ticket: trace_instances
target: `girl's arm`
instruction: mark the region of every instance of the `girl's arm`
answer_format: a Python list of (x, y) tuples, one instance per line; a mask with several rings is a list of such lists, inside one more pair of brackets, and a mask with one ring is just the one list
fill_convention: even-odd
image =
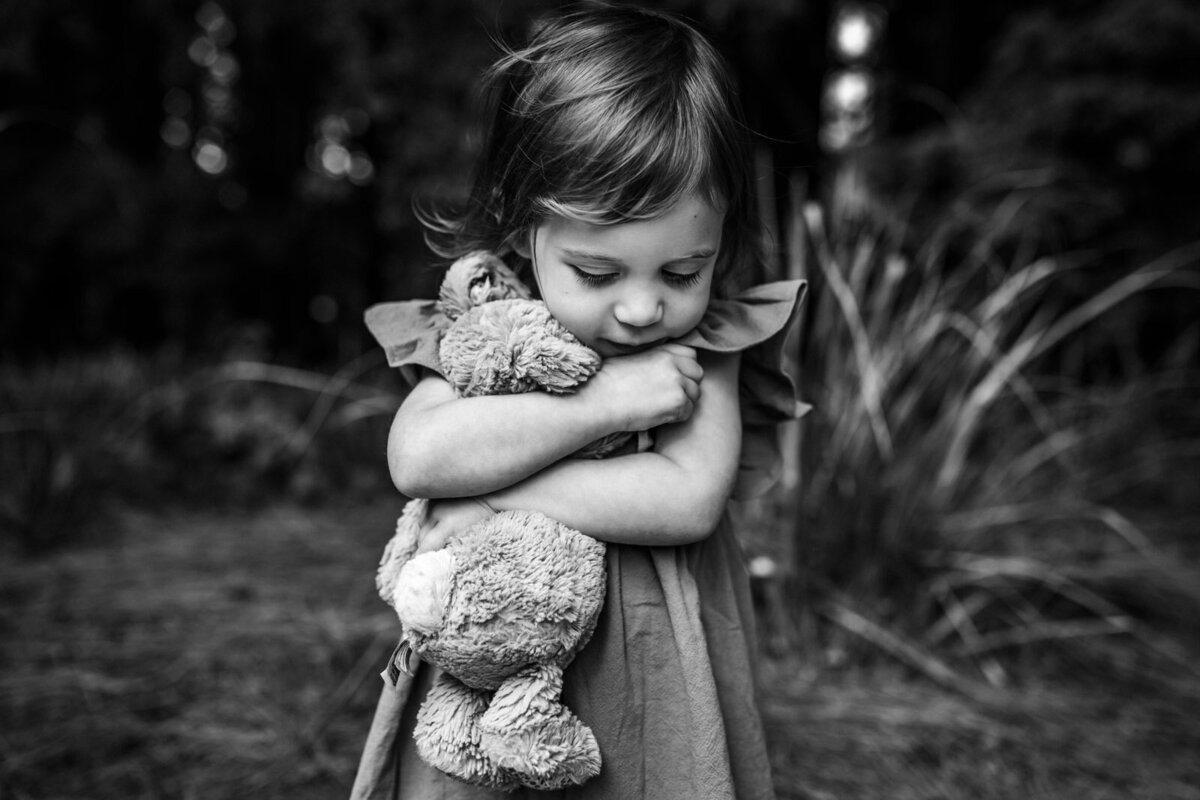
[(704, 374), (691, 347), (665, 345), (640, 354), (608, 359), (600, 371), (571, 396), (552, 396), (544, 393), (458, 398), (445, 380), (435, 376), (422, 380), (404, 401), (392, 425), (388, 446), (389, 469), (400, 492), (411, 497), (438, 498), (482, 495), (511, 485), (566, 457), (603, 435), (626, 430), (644, 430), (689, 418), (699, 393), (699, 382)]
[(704, 371), (702, 391), (688, 420), (656, 430), (656, 444), (653, 451), (597, 461), (573, 459), (561, 460), (509, 488), (493, 492), (484, 499), (495, 510), (533, 509), (604, 541), (645, 545), (676, 545), (696, 541), (708, 535), (716, 526), (734, 486), (740, 451), (741, 426), (738, 402), (738, 354), (704, 354), (701, 360)]

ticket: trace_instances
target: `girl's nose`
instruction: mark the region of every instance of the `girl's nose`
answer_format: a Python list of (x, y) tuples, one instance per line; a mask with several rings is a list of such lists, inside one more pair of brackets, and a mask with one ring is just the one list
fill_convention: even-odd
[(654, 324), (662, 320), (664, 312), (663, 305), (660, 298), (652, 292), (631, 292), (622, 297), (614, 309), (614, 316), (621, 324), (633, 327), (646, 327)]

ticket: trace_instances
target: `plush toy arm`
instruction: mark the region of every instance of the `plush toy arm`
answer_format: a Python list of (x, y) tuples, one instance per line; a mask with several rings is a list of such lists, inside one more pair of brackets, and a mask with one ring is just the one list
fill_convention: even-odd
[(402, 568), (415, 554), (418, 546), (421, 527), (428, 514), (428, 499), (414, 499), (407, 504), (397, 522), (395, 533), (386, 546), (376, 574), (376, 587), (383, 600), (393, 606), (398, 576)]
[(569, 393), (599, 370), (601, 361), (596, 353), (581, 343), (563, 329), (555, 332), (554, 327), (559, 325), (553, 318), (546, 316), (546, 322), (541, 324), (524, 339), (514, 357), (513, 370), (517, 377), (552, 393)]

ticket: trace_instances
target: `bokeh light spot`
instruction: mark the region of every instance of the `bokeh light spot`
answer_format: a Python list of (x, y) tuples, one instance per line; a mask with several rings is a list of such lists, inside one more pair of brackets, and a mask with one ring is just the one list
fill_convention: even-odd
[(216, 44), (207, 35), (201, 35), (194, 39), (188, 49), (188, 55), (191, 60), (199, 66), (210, 67), (216, 63), (219, 54)]
[(219, 175), (228, 168), (228, 156), (224, 148), (212, 141), (200, 141), (193, 152), (193, 158), (198, 168), (210, 175)]
[(236, 58), (231, 52), (221, 52), (211, 66), (210, 71), (214, 80), (219, 83), (226, 86), (235, 82), (240, 74), (240, 67)]
[(865, 108), (871, 97), (873, 86), (873, 81), (870, 75), (860, 70), (845, 70), (836, 74), (830, 84), (829, 89), (829, 99), (834, 106), (841, 111), (853, 113)]
[(344, 176), (351, 170), (352, 158), (348, 150), (340, 144), (326, 143), (322, 147), (320, 155), (320, 163), (325, 172), (332, 176)]
[(372, 161), (365, 153), (357, 152), (352, 154), (348, 172), (348, 177), (350, 181), (356, 185), (361, 186), (370, 183), (374, 175), (374, 167)]
[(224, 47), (231, 43), (236, 35), (235, 27), (220, 5), (210, 0), (202, 5), (196, 13), (196, 20), (218, 47)]
[(185, 120), (177, 116), (170, 116), (164, 122), (160, 131), (160, 135), (163, 141), (169, 146), (176, 149), (181, 149), (187, 146), (191, 133), (190, 128)]
[(322, 118), (319, 124), (319, 132), (323, 138), (338, 141), (344, 139), (350, 132), (350, 127), (347, 121), (342, 115), (331, 114)]
[(834, 27), (834, 46), (841, 58), (846, 61), (856, 61), (870, 55), (881, 35), (883, 24), (882, 14), (876, 9), (856, 4), (852, 4), (843, 8), (838, 14)]

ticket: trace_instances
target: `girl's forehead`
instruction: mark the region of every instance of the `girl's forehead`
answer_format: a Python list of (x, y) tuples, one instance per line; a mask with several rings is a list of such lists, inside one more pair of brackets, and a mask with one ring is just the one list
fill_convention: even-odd
[(674, 259), (714, 254), (720, 246), (724, 214), (700, 196), (693, 193), (682, 198), (656, 217), (619, 223), (601, 224), (564, 215), (553, 215), (540, 225), (542, 232), (553, 246), (576, 254), (593, 256), (600, 260), (638, 253), (650, 249), (657, 255)]

